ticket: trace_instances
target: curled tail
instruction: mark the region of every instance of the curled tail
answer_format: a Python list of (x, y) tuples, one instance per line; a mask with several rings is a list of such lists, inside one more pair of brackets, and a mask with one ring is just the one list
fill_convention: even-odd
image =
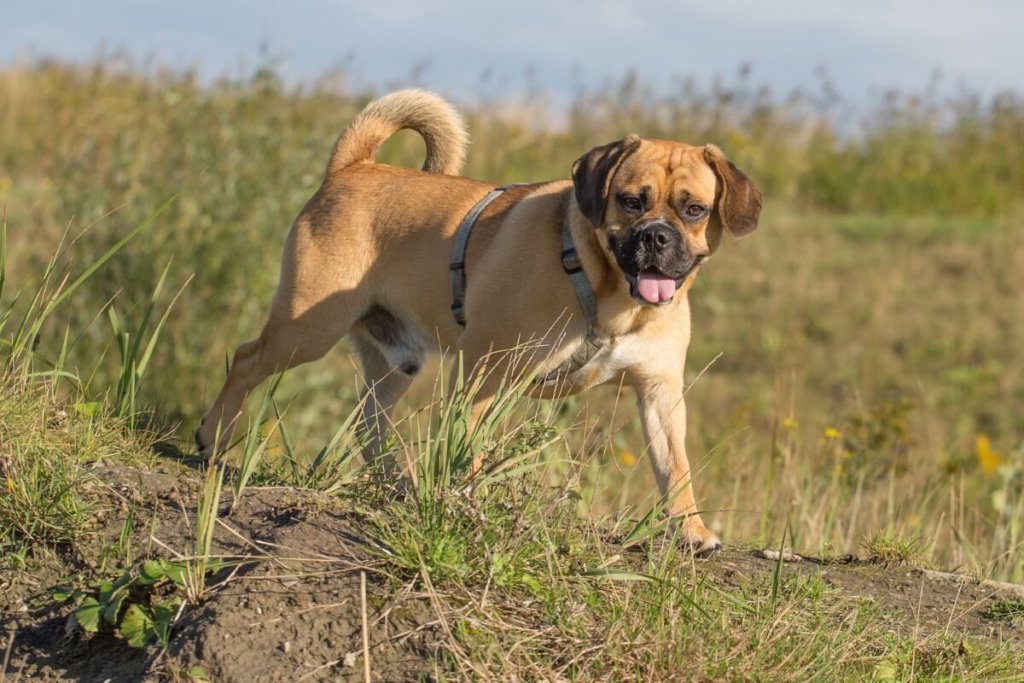
[(370, 103), (352, 122), (337, 140), (328, 167), (329, 175), (356, 163), (372, 163), (381, 144), (398, 130), (410, 129), (420, 134), (426, 143), (426, 159), (423, 166), (424, 171), (453, 175), (459, 174), (465, 159), (468, 137), (462, 118), (452, 106), (438, 95), (419, 89), (406, 89), (389, 94)]

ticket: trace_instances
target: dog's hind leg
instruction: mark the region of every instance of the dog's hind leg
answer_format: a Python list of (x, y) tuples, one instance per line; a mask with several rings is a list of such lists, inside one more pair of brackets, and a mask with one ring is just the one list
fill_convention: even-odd
[(259, 337), (238, 347), (235, 353), (226, 382), (195, 433), (197, 449), (204, 457), (225, 449), (240, 415), (245, 399), (252, 390), (271, 375), (323, 357), (350, 329), (358, 317), (360, 304), (354, 292), (344, 291), (334, 293), (295, 316), (290, 315), (292, 304), (278, 293), (272, 306), (269, 318)]
[(363, 402), (362, 416), (357, 429), (364, 440), (363, 454), (367, 463), (379, 462), (387, 472), (394, 468), (394, 456), (385, 449), (392, 425), (392, 413), (396, 403), (411, 385), (413, 377), (409, 366), (397, 368), (389, 361), (368, 335), (357, 327), (350, 338), (361, 361), (364, 385), (361, 396)]

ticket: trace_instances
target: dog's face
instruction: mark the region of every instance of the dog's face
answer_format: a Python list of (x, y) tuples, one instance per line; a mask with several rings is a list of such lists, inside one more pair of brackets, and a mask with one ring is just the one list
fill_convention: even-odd
[(596, 228), (606, 258), (623, 273), (633, 297), (642, 305), (662, 305), (671, 301), (684, 282), (718, 246), (723, 228), (736, 238), (756, 230), (762, 199), (757, 187), (713, 145), (698, 147), (666, 141), (650, 141), (633, 136), (593, 149), (575, 162), (572, 174), (578, 207)]

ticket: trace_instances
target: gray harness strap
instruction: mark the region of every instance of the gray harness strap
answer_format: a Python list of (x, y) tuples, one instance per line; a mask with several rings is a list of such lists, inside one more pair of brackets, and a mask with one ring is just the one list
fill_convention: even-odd
[(562, 244), (561, 261), (564, 272), (568, 275), (573, 285), (577, 299), (587, 319), (588, 327), (586, 337), (568, 360), (560, 366), (549, 372), (536, 378), (534, 382), (540, 385), (554, 384), (583, 368), (604, 346), (608, 341), (597, 332), (598, 325), (596, 297), (583, 269), (578, 253), (572, 240), (569, 225), (568, 212), (566, 212), (562, 228)]
[[(605, 344), (607, 340), (598, 334), (597, 304), (593, 290), (587, 278), (570, 233), (567, 211), (562, 226), (562, 244), (561, 261), (563, 269), (572, 282), (576, 296), (587, 320), (588, 326), (587, 334), (582, 344), (575, 350), (570, 359), (557, 368), (534, 380), (536, 384), (545, 385), (555, 383), (580, 369), (595, 356)], [(465, 312), (466, 274), (465, 255), (470, 235), (474, 224), (486, 207), (505, 191), (519, 185), (510, 185), (492, 189), (465, 215), (456, 232), (450, 267), (450, 276), (453, 302), (451, 308), (454, 319), (461, 327), (466, 325)]]
[(455, 238), (450, 267), (450, 273), (452, 296), (453, 302), (451, 308), (454, 319), (463, 328), (466, 324), (464, 309), (466, 286), (465, 254), (472, 228), (480, 215), (489, 204), (506, 190), (517, 185), (509, 185), (492, 189), (466, 214), (459, 226)]
[(568, 212), (566, 212), (562, 228), (562, 244), (561, 261), (564, 272), (569, 276), (574, 288), (576, 296), (586, 316), (591, 334), (597, 326), (597, 309), (596, 298), (584, 271), (578, 254), (572, 240), (569, 227)]

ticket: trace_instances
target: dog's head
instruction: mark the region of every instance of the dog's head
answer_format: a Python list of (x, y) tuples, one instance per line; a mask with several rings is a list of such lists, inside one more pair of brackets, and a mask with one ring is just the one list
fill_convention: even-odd
[(628, 282), (631, 295), (643, 305), (660, 305), (670, 302), (692, 273), (718, 247), (723, 229), (737, 239), (756, 229), (761, 207), (761, 195), (754, 183), (713, 145), (698, 147), (667, 141), (643, 140), (633, 135), (593, 149), (574, 162), (572, 175), (578, 207), (598, 231), (599, 240), (608, 260), (620, 269)]

